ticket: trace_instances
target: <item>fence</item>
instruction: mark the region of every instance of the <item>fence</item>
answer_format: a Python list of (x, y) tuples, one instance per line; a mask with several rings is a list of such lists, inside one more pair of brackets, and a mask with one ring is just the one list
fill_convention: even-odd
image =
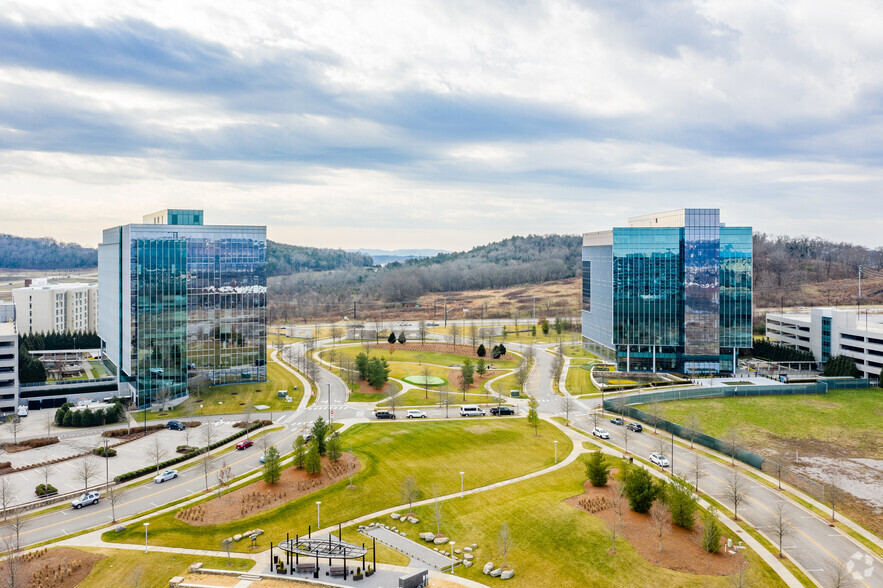
[[(729, 386), (714, 388), (667, 390), (650, 393), (641, 393), (604, 401), (603, 408), (641, 421), (720, 452), (731, 456), (758, 469), (764, 470), (765, 457), (737, 447), (732, 443), (707, 435), (635, 408), (629, 405), (665, 401), (721, 397), (826, 394), (829, 389), (865, 387), (869, 386), (869, 379), (849, 379), (821, 380), (807, 384), (757, 386), (759, 385)], [(807, 479), (803, 481), (796, 478), (801, 475), (789, 471), (795, 480), (809, 487), (813, 484), (818, 484)], [(815, 497), (819, 489), (806, 490)]]

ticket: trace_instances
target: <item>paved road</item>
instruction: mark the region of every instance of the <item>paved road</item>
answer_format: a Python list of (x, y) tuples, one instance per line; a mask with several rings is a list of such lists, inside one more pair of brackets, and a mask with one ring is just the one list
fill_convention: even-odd
[[(831, 585), (829, 567), (841, 565), (853, 574), (855, 585), (869, 587), (883, 587), (883, 562), (862, 546), (802, 507), (783, 499), (779, 493), (747, 476), (738, 475), (745, 486), (746, 500), (738, 507), (739, 517), (766, 534), (768, 538), (773, 539), (772, 522), (773, 514), (779, 501), (784, 503), (786, 520), (794, 527), (794, 531), (784, 542), (786, 554), (823, 586)], [(699, 483), (700, 489), (731, 510), (734, 504), (727, 496), (728, 484), (735, 472), (732, 468), (675, 444), (673, 466), (675, 472), (690, 479), (694, 456), (700, 455), (700, 469), (704, 474)], [(651, 452), (661, 450), (660, 444), (665, 447), (664, 454), (672, 459), (670, 436), (652, 434), (652, 428), (646, 428), (644, 433), (632, 433), (628, 440), (628, 450), (636, 455), (647, 458)], [(626, 445), (623, 428), (604, 420), (600, 425), (612, 435), (609, 441), (623, 449)], [(587, 431), (592, 431), (593, 422), (586, 410), (574, 419), (575, 425)]]

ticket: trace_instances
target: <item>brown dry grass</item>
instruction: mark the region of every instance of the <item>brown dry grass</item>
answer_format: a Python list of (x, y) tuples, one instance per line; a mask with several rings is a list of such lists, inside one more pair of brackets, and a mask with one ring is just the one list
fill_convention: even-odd
[[(103, 555), (91, 553), (69, 548), (55, 548), (35, 551), (19, 556), (18, 564), (19, 568), (16, 586), (26, 586), (30, 588), (73, 588), (83, 581), (91, 572), (95, 563), (104, 558)], [(9, 581), (8, 562), (4, 561), (0, 566), (0, 577)]]

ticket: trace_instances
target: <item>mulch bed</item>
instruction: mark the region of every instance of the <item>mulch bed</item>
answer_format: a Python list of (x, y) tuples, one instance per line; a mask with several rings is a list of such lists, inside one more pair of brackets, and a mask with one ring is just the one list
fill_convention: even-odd
[[(90, 574), (95, 563), (102, 560), (105, 556), (69, 548), (55, 548), (53, 549), (44, 549), (22, 555), (18, 560), (15, 565), (19, 566), (17, 572), (18, 576), (16, 585), (32, 588), (74, 588), (79, 584)], [(9, 579), (8, 561), (4, 561), (0, 566), (0, 577)]]
[(27, 440), (16, 444), (5, 444), (1, 446), (7, 453), (15, 453), (59, 443), (59, 437), (50, 437), (48, 438), (39, 438)]
[[(430, 353), (440, 353), (460, 355), (473, 358), (475, 360), (479, 359), (471, 345), (457, 345), (434, 342), (428, 342), (424, 344), (409, 341), (404, 344), (392, 344), (386, 343), (371, 345), (371, 349), (390, 351), (392, 356), (391, 360), (395, 360), (395, 351), (402, 350)], [(491, 352), (492, 346), (486, 345), (487, 353), (484, 359), (488, 364), (492, 364)], [(508, 352), (499, 358), (499, 360), (517, 360), (515, 355)], [(477, 351), (478, 345), (475, 346)]]
[(334, 464), (323, 456), (321, 473), (315, 476), (309, 475), (302, 469), (288, 467), (283, 470), (279, 482), (272, 486), (261, 480), (205, 502), (180, 510), (174, 517), (192, 526), (205, 526), (225, 523), (265, 511), (296, 499), (331, 485), (359, 471), (361, 466), (357, 458), (352, 454), (344, 453), (340, 460)]
[[(623, 507), (622, 524), (619, 534), (627, 540), (640, 554), (646, 560), (653, 565), (681, 572), (703, 575), (729, 575), (736, 572), (737, 558), (723, 555), (723, 546), (719, 553), (708, 555), (708, 567), (706, 567), (706, 553), (699, 544), (699, 523), (691, 532), (672, 524), (670, 532), (663, 536), (663, 546), (661, 552), (655, 528), (649, 514), (639, 514), (631, 510), (626, 502)], [(608, 526), (612, 526), (614, 515), (609, 500), (612, 494), (610, 485), (598, 488), (585, 481), (585, 493), (564, 501), (569, 505), (601, 518)]]

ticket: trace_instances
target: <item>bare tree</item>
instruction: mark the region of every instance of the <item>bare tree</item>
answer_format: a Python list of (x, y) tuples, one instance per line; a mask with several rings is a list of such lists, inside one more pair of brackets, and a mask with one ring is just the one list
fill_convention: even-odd
[(610, 528), (611, 536), (611, 553), (616, 553), (615, 541), (617, 537), (618, 531), (621, 527), (622, 523), (622, 515), (625, 501), (625, 497), (620, 483), (616, 480), (612, 480), (609, 484), (610, 488), (610, 499), (613, 518)]
[(735, 466), (735, 454), (741, 442), (741, 434), (738, 429), (730, 429), (723, 434), (722, 439), (727, 444), (727, 449), (731, 456), (731, 466)]
[(628, 444), (631, 437), (633, 436), (634, 432), (629, 428), (627, 424), (623, 428), (622, 432), (621, 432), (624, 442), (625, 453), (628, 454)]
[(431, 369), (427, 366), (423, 366), (422, 370), (422, 374), (424, 385), (425, 398), (428, 399), (429, 385), (429, 379), (431, 376)]
[(827, 486), (826, 497), (831, 505), (832, 515), (831, 520), (836, 522), (835, 509), (837, 505), (839, 505), (843, 494), (836, 482), (832, 480), (830, 484)]
[(569, 395), (565, 395), (561, 400), (561, 404), (562, 408), (565, 413), (566, 421), (566, 425), (569, 426), (570, 422), (570, 413), (574, 410), (575, 406), (575, 401), (573, 397)]
[(694, 488), (696, 493), (699, 494), (699, 481), (705, 474), (702, 469), (702, 459), (700, 455), (696, 453), (692, 453), (692, 460), (690, 463), (690, 471), (694, 481)]
[(4, 520), (7, 520), (7, 510), (16, 500), (16, 495), (13, 484), (9, 480), (7, 476), (3, 476), (0, 480), (0, 506), (2, 506)]
[(851, 572), (845, 567), (839, 563), (835, 562), (827, 562), (825, 565), (825, 588), (849, 588), (855, 585)]
[(690, 448), (694, 449), (694, 439), (699, 434), (699, 430), (701, 423), (699, 416), (695, 412), (691, 412), (687, 415), (686, 424), (686, 430), (685, 432), (690, 441)]
[(450, 332), (451, 330), (451, 336), (453, 345), (458, 345), (460, 334), (460, 330), (458, 325), (455, 322), (451, 327)]
[(115, 513), (115, 505), (118, 501), (120, 494), (116, 488), (114, 483), (109, 483), (107, 488), (106, 497), (112, 508), (112, 522), (115, 523), (116, 522)]
[(208, 477), (210, 469), (210, 462), (211, 446), (214, 442), (215, 438), (215, 431), (213, 431), (211, 423), (206, 423), (201, 429), (204, 442), (204, 452), (202, 462), (205, 479), (205, 488), (208, 492)]
[(78, 478), (83, 484), (84, 490), (88, 488), (90, 480), (94, 478), (98, 473), (99, 470), (98, 465), (91, 454), (79, 460), (77, 467), (77, 474)]
[(747, 574), (749, 566), (748, 560), (740, 550), (736, 556), (734, 573), (730, 577), (731, 584), (737, 588), (742, 588), (749, 586)]
[(217, 472), (218, 484), (218, 494), (219, 500), (223, 493), (223, 492), (231, 482), (233, 478), (232, 468), (225, 463), (227, 462), (223, 460), (222, 465)]
[(166, 407), (171, 395), (171, 389), (165, 386), (162, 386), (157, 390), (156, 395), (156, 400), (160, 407), (160, 411), (165, 411)]
[[(654, 442), (655, 447), (657, 452), (664, 455), (666, 454), (668, 449), (670, 449), (670, 444), (669, 440), (664, 437), (657, 437)], [(674, 466), (672, 462), (672, 470)], [(671, 456), (672, 460), (673, 462), (673, 456)]]
[(49, 484), (48, 480), (54, 469), (53, 465), (48, 462), (39, 466), (39, 470), (40, 474), (43, 478), (43, 482), (44, 486), (48, 486)]
[(660, 402), (655, 395), (651, 402), (647, 408), (647, 412), (650, 414), (652, 422), (654, 426), (654, 433), (658, 433), (658, 424), (660, 419), (661, 409)]
[(766, 464), (768, 463), (775, 474), (777, 478), (778, 485), (778, 489), (781, 490), (782, 488), (781, 483), (782, 475), (789, 470), (782, 460), (765, 460), (764, 463)]
[(529, 377), (530, 371), (530, 361), (525, 357), (523, 357), (520, 362), (517, 370), (515, 373), (515, 378), (518, 385), (521, 390), (524, 390), (525, 385)]
[(166, 450), (162, 445), (158, 436), (154, 434), (152, 443), (148, 448), (148, 455), (154, 463), (156, 468), (156, 472), (158, 473), (160, 464), (166, 457)]
[(140, 565), (131, 571), (127, 579), (129, 585), (133, 588), (139, 588), (143, 585), (142, 582), (144, 579), (145, 574), (145, 570)]
[(384, 390), (383, 395), (387, 399), (387, 403), (391, 412), (395, 413), (396, 406), (397, 402), (397, 397), (399, 392), (393, 384), (388, 384)]
[(664, 535), (670, 532), (671, 528), (671, 517), (670, 512), (667, 506), (659, 501), (655, 501), (651, 507), (649, 513), (656, 532), (659, 543), (659, 551), (662, 550), (663, 539)]
[(508, 553), (511, 549), (512, 539), (508, 524), (505, 520), (499, 527), (497, 538), (497, 546), (503, 562), (501, 568), (507, 568), (506, 561)]
[(411, 514), (412, 506), (413, 501), (418, 498), (420, 492), (417, 484), (417, 480), (412, 476), (407, 476), (402, 481), (400, 488), (400, 495), (403, 501), (408, 503), (409, 507), (409, 514)]
[(421, 341), (421, 345), (425, 344), (425, 341), (427, 333), (427, 328), (425, 319), (418, 322), (418, 336)]
[(431, 513), (437, 525), (437, 535), (440, 535), (440, 525), (443, 519), (443, 501), (438, 500), (439, 495), (437, 486), (434, 482), (431, 487), (432, 489), (434, 500), (431, 506)]
[(470, 337), (472, 345), (473, 353), (475, 352), (476, 346), (478, 339), (478, 326), (474, 323), (470, 325)]
[(784, 540), (791, 535), (793, 531), (792, 527), (785, 517), (786, 505), (784, 501), (778, 501), (770, 517), (770, 525), (773, 531), (773, 534), (777, 541), (779, 549), (779, 558), (783, 557), (783, 544)]
[(246, 438), (250, 440), (249, 426), (251, 421), (252, 407), (251, 403), (247, 403), (243, 408), (243, 414), (244, 412), (243, 420), (245, 424)]
[(598, 428), (603, 420), (603, 415), (597, 410), (593, 410), (590, 414), (590, 418), (594, 427)]
[(738, 507), (746, 501), (746, 493), (747, 487), (743, 477), (739, 475), (737, 471), (733, 471), (731, 475), (727, 480), (726, 485), (726, 496), (733, 505), (734, 515), (734, 520), (738, 520)]
[(9, 428), (13, 435), (14, 441), (14, 445), (17, 445), (17, 435), (21, 430), (23, 426), (22, 420), (18, 416), (14, 416), (10, 421)]
[(3, 546), (6, 553), (5, 559), (3, 563), (5, 575), (5, 585), (9, 588), (19, 588), (23, 585), (22, 578), (23, 573), (21, 557), (18, 554), (20, 546), (14, 535), (9, 535), (3, 539)]

